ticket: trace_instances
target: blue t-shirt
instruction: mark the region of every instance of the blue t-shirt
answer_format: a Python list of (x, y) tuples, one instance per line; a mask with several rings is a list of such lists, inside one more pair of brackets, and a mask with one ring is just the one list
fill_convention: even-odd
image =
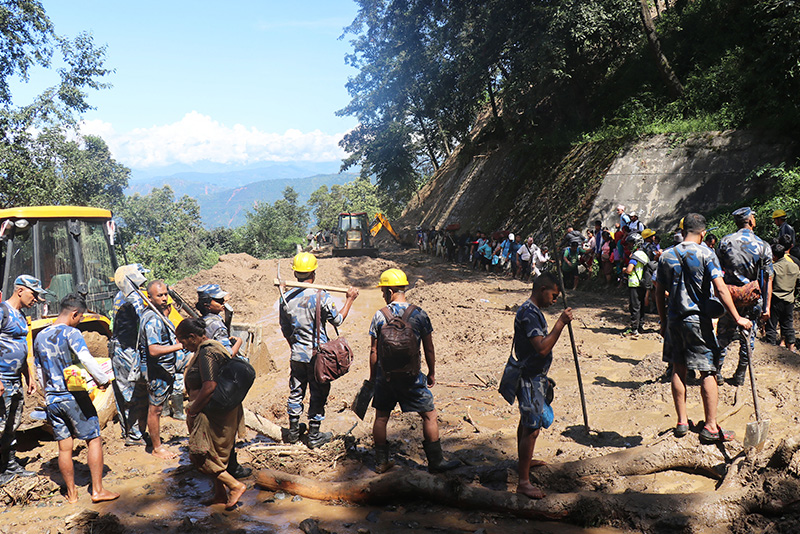
[[(680, 319), (690, 315), (701, 315), (700, 300), (711, 296), (713, 280), (723, 276), (717, 257), (713, 250), (704, 245), (684, 241), (666, 250), (659, 259), (656, 281), (661, 286), (669, 293), (668, 308), (668, 319), (673, 320)], [(708, 294), (701, 295), (704, 277), (708, 279)]]
[[(418, 340), (432, 333), (433, 329), (431, 322), (427, 314), (421, 308), (417, 307), (409, 316), (408, 321)], [(373, 338), (377, 339), (381, 328), (387, 322), (383, 313), (379, 309), (373, 317), (369, 330), (369, 335)], [(388, 306), (391, 313), (395, 316), (402, 317), (406, 310), (409, 304), (408, 302), (391, 302)]]
[(21, 384), (21, 369), (28, 354), (27, 337), (28, 332), (27, 321), (20, 311), (4, 301), (0, 306), (0, 324), (5, 323), (0, 331), (0, 379), (5, 384)]
[(77, 329), (64, 324), (52, 324), (39, 333), (34, 342), (34, 356), (36, 364), (42, 371), (42, 379), (46, 395), (46, 402), (50, 404), (59, 400), (71, 398), (72, 394), (68, 390), (64, 376), (64, 369), (75, 363), (75, 358), (83, 364), (98, 384), (102, 385), (107, 383), (109, 379), (94, 360), (81, 334)]
[(516, 357), (522, 369), (523, 376), (530, 377), (538, 375), (546, 375), (552, 363), (552, 350), (544, 355), (537, 353), (529, 339), (540, 336), (544, 337), (548, 335), (548, 329), (546, 320), (542, 312), (529, 298), (520, 307), (517, 312), (514, 323), (514, 348)]

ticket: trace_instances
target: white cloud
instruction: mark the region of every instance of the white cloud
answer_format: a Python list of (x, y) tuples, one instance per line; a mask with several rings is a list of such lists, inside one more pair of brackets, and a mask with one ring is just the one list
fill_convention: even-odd
[(265, 132), (238, 124), (230, 127), (192, 110), (176, 123), (148, 128), (139, 128), (123, 133), (116, 132), (111, 124), (98, 120), (85, 121), (81, 126), (81, 133), (101, 136), (106, 141), (115, 159), (131, 167), (138, 168), (157, 167), (178, 163), (190, 164), (200, 161), (242, 164), (272, 161), (331, 161), (344, 158), (346, 153), (337, 145), (344, 134), (327, 134), (317, 130), (307, 132), (291, 129), (282, 134)]

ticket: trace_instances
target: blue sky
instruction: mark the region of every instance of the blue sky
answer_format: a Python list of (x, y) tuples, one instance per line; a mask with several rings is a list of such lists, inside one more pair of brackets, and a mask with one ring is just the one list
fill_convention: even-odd
[[(350, 102), (344, 84), (355, 71), (343, 63), (352, 37), (338, 38), (356, 15), (357, 7), (352, 0), (248, 1), (154, 1), (120, 2), (92, 0), (42, 1), (58, 33), (72, 37), (81, 31), (91, 32), (96, 44), (107, 44), (107, 67), (117, 70), (107, 78), (114, 87), (90, 94), (90, 103), (97, 109), (86, 114), (83, 132), (102, 135), (119, 161), (137, 169), (201, 161), (237, 164), (295, 160), (330, 161), (344, 156), (336, 142), (357, 123), (352, 117), (338, 118), (334, 112)], [(51, 82), (46, 73), (35, 73), (28, 85), (15, 91), (16, 103), (28, 102), (25, 93), (35, 94)]]

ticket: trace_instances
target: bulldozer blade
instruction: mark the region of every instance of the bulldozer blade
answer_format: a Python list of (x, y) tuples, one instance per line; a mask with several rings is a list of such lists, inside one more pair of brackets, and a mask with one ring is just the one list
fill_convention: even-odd
[(743, 443), (744, 448), (757, 447), (763, 444), (766, 440), (769, 430), (770, 424), (770, 420), (766, 419), (764, 420), (747, 423), (746, 427), (746, 431)]

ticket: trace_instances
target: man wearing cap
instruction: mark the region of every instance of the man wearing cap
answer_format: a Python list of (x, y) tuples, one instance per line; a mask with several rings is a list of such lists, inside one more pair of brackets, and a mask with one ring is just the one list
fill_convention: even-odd
[[(372, 320), (369, 331), (371, 339), (370, 362), (370, 381), (374, 386), (373, 408), (377, 411), (373, 427), (373, 437), (376, 450), (376, 472), (383, 473), (395, 465), (389, 459), (387, 436), (387, 427), (391, 412), (399, 402), (402, 412), (418, 412), (422, 419), (423, 446), (428, 462), (428, 472), (435, 473), (452, 469), (460, 465), (459, 461), (445, 461), (439, 439), (438, 416), (430, 389), (435, 383), (435, 352), (432, 336), (433, 329), (429, 317), (421, 308), (412, 305), (406, 300), (405, 291), (408, 285), (406, 274), (398, 269), (388, 269), (381, 274), (378, 286), (381, 288), (386, 307), (376, 312)], [(379, 354), (382, 328), (394, 317), (401, 317), (412, 329), (417, 342), (415, 354), (410, 354), (411, 359), (416, 358), (411, 364), (417, 372), (385, 369), (380, 359), (384, 354)], [(421, 372), (419, 347), (421, 341), (427, 367), (427, 375)]]
[(222, 290), (218, 284), (208, 284), (197, 287), (197, 291), (198, 300), (196, 307), (200, 313), (206, 325), (206, 336), (210, 339), (218, 340), (234, 357), (239, 356), (239, 351), (244, 341), (240, 338), (229, 335), (228, 328), (220, 315), (225, 309), (225, 299), (228, 293)]
[(645, 280), (646, 272), (645, 268), (651, 260), (643, 249), (644, 241), (638, 233), (629, 234), (627, 239), (632, 251), (629, 261), (624, 271), (627, 276), (629, 296), (630, 328), (623, 333), (636, 337), (644, 332), (644, 319), (646, 311), (645, 300), (647, 285)]
[[(153, 280), (147, 284), (148, 298), (157, 311), (148, 308), (142, 316), (139, 329), (139, 340), (140, 354), (146, 363), (146, 376), (148, 384), (148, 397), (149, 403), (147, 424), (152, 444), (152, 455), (162, 459), (174, 459), (176, 454), (164, 447), (160, 439), (160, 420), (164, 407), (176, 388), (176, 373), (182, 373), (181, 361), (184, 365), (188, 358), (182, 346), (177, 340), (168, 316), (172, 305), (168, 302), (169, 293), (165, 282), (161, 280)], [(181, 399), (184, 394), (180, 391)]]
[(619, 220), (617, 224), (617, 229), (622, 229), (627, 228), (631, 220), (629, 215), (625, 213), (625, 206), (621, 204), (616, 207), (616, 212), (619, 217)]
[(0, 392), (3, 401), (0, 405), (0, 486), (9, 482), (17, 476), (28, 477), (36, 474), (24, 469), (16, 460), (16, 431), (21, 423), (24, 404), (24, 397), (22, 389), (22, 375), (25, 371), (28, 395), (32, 394), (36, 388), (37, 379), (33, 362), (28, 360), (27, 336), (28, 332), (27, 322), (20, 310), (33, 306), (47, 292), (43, 289), (39, 280), (29, 275), (20, 275), (15, 279), (13, 293), (5, 302), (0, 303)]
[(112, 367), (115, 378), (112, 385), (121, 425), (122, 435), (126, 446), (144, 445), (143, 432), (146, 428), (147, 410), (147, 386), (143, 371), (143, 363), (138, 350), (137, 343), (141, 318), (147, 307), (137, 290), (145, 283), (148, 270), (138, 263), (119, 267), (115, 273), (115, 282), (119, 290), (114, 300), (112, 311), (113, 324), (111, 346)]
[(795, 231), (791, 225), (786, 221), (787, 215), (783, 209), (778, 209), (773, 212), (772, 216), (774, 224), (779, 227), (777, 239), (784, 235), (789, 235), (791, 239), (791, 246), (794, 247), (796, 243), (796, 236)]
[(639, 233), (643, 232), (645, 228), (643, 223), (638, 219), (638, 215), (636, 211), (630, 211), (630, 221), (628, 227), (632, 233)]
[[(326, 291), (309, 288), (294, 288), (284, 294), (284, 287), (280, 287), (282, 293), (279, 320), (282, 332), (291, 348), (290, 375), (290, 391), (287, 403), (287, 410), (289, 417), (289, 427), (286, 440), (290, 443), (297, 443), (300, 438), (300, 428), (299, 421), (303, 411), (303, 405), (306, 389), (310, 389), (310, 396), (308, 414), (309, 423), (308, 444), (309, 448), (317, 448), (332, 440), (332, 432), (320, 432), (320, 427), (325, 415), (325, 406), (330, 390), (330, 383), (320, 384), (316, 382), (311, 361), (315, 337), (316, 328), (319, 327), (319, 344), (325, 343), (329, 340), (325, 326), (327, 322), (337, 327), (343, 323), (359, 293), (358, 289), (351, 287), (346, 291), (346, 301), (340, 313), (337, 309), (332, 298)], [(313, 254), (303, 252), (296, 255), (293, 260), (293, 269), (295, 277), (298, 281), (314, 284), (316, 278), (317, 260)], [(316, 325), (316, 308), (318, 298), (320, 303), (320, 324)]]
[(675, 437), (684, 437), (690, 430), (687, 407), (687, 395), (686, 379), (688, 370), (697, 371), (701, 376), (701, 399), (703, 404), (705, 424), (699, 435), (701, 443), (707, 444), (732, 440), (735, 433), (722, 430), (717, 423), (718, 386), (715, 376), (718, 371), (721, 352), (714, 336), (712, 321), (712, 305), (717, 302), (711, 299), (714, 291), (735, 324), (743, 328), (752, 328), (752, 322), (739, 315), (726, 285), (716, 257), (713, 252), (702, 244), (706, 229), (705, 217), (696, 213), (691, 213), (684, 218), (685, 240), (663, 252), (659, 261), (656, 284), (656, 301), (661, 322), (661, 334), (665, 341), (665, 351), (664, 358), (672, 364), (671, 387), (677, 415), (677, 424), (674, 430)]
[[(756, 304), (745, 308), (738, 309), (739, 314), (748, 318), (755, 323), (759, 320), (769, 320), (772, 293), (773, 269), (771, 248), (754, 233), (756, 222), (752, 208), (744, 207), (733, 211), (734, 220), (739, 230), (722, 238), (718, 251), (719, 260), (724, 273), (724, 282), (731, 286), (743, 286), (754, 281), (758, 283), (761, 294)], [(735, 340), (739, 340), (739, 362), (733, 378), (734, 385), (740, 386), (744, 384), (745, 375), (748, 367), (748, 352), (746, 343), (750, 343), (750, 348), (754, 348), (756, 328), (751, 328), (746, 334), (738, 329), (733, 317), (727, 314), (720, 318), (717, 327), (717, 335), (722, 352), (719, 369), (721, 371), (728, 346)], [(721, 374), (716, 379), (721, 382)]]

